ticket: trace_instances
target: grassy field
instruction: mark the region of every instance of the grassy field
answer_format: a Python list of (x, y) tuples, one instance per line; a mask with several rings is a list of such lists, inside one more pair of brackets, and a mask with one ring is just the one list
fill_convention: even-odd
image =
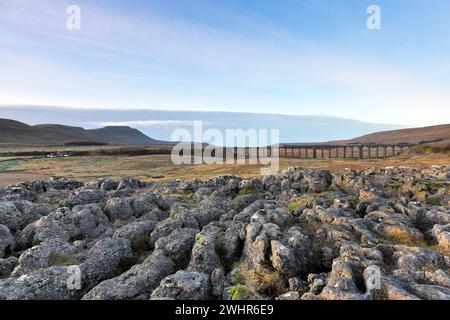
[(31, 158), (27, 157), (0, 157), (0, 172), (6, 171), (11, 168), (12, 168), (21, 163), (29, 160)]
[[(172, 163), (169, 155), (159, 155), (127, 156), (121, 155), (119, 156), (87, 156), (64, 158), (32, 158), (28, 157), (0, 158), (0, 185), (8, 184), (39, 179), (47, 179), (51, 176), (58, 175), (85, 181), (101, 177), (109, 177), (115, 179), (126, 176), (133, 176), (143, 180), (163, 181), (173, 179), (192, 179), (196, 178), (203, 179), (221, 175), (237, 175), (247, 178), (260, 175), (260, 165), (187, 165), (177, 166)], [(361, 169), (372, 167), (399, 166), (415, 166), (450, 165), (450, 153), (441, 153), (405, 154), (394, 158), (362, 160), (344, 159), (309, 160), (301, 159), (280, 159), (280, 169), (295, 166), (311, 168), (320, 168), (334, 170), (345, 168)]]

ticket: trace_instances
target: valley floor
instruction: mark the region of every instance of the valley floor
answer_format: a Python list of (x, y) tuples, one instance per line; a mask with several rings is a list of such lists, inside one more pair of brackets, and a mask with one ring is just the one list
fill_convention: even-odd
[[(82, 181), (86, 181), (101, 177), (107, 177), (115, 179), (127, 176), (132, 176), (147, 181), (167, 181), (173, 179), (206, 179), (221, 175), (237, 175), (243, 178), (250, 178), (260, 175), (260, 165), (188, 165), (178, 166), (173, 164), (169, 155), (121, 156), (84, 156), (64, 158), (34, 158), (26, 157), (4, 158), (0, 157), (0, 185), (7, 185), (20, 182), (47, 179), (52, 176), (64, 176)], [(309, 160), (301, 159), (280, 159), (280, 170), (294, 166), (301, 167), (334, 170), (346, 168), (357, 169), (364, 169), (373, 167), (400, 166), (418, 166), (429, 167), (433, 165), (450, 165), (450, 154), (440, 154), (416, 155), (415, 156), (403, 155), (394, 158), (362, 160), (344, 159)]]

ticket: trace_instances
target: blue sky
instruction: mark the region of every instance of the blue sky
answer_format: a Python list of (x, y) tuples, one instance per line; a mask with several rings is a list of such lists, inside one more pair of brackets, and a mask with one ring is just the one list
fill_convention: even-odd
[[(450, 123), (450, 1), (446, 0), (314, 0), (294, 1), (238, 0), (130, 1), (0, 0), (0, 105), (47, 105), (91, 108), (184, 110), (250, 112), (337, 116), (371, 122), (417, 126)], [(366, 29), (366, 8), (372, 4), (379, 5), (382, 15), (382, 29), (375, 31)], [(71, 3), (81, 7), (81, 30), (71, 31), (66, 28), (66, 9)]]

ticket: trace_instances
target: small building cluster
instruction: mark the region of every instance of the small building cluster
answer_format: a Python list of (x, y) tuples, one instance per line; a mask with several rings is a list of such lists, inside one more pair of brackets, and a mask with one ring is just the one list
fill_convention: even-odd
[(67, 157), (71, 157), (72, 155), (72, 153), (68, 152), (58, 152), (54, 153), (51, 153), (46, 155), (46, 158), (56, 158)]

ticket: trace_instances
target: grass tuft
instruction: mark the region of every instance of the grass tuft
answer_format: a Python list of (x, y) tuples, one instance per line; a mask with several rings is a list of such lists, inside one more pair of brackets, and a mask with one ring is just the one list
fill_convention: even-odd
[(231, 293), (232, 300), (249, 300), (251, 297), (251, 290), (245, 285), (239, 284), (233, 287), (232, 286), (230, 294)]
[(52, 252), (49, 257), (48, 262), (49, 267), (52, 266), (63, 266), (78, 265), (80, 262), (76, 259), (69, 255), (57, 253)]
[(239, 195), (255, 195), (259, 197), (263, 196), (265, 194), (253, 188), (247, 187), (245, 188), (244, 188), (239, 191)]
[(287, 280), (281, 273), (276, 270), (271, 266), (265, 266), (259, 265), (255, 268), (251, 268), (245, 260), (237, 264), (239, 269), (239, 274), (234, 276), (233, 279), (237, 283), (244, 284), (254, 292), (263, 294), (269, 297), (275, 297), (286, 292), (287, 284)]

